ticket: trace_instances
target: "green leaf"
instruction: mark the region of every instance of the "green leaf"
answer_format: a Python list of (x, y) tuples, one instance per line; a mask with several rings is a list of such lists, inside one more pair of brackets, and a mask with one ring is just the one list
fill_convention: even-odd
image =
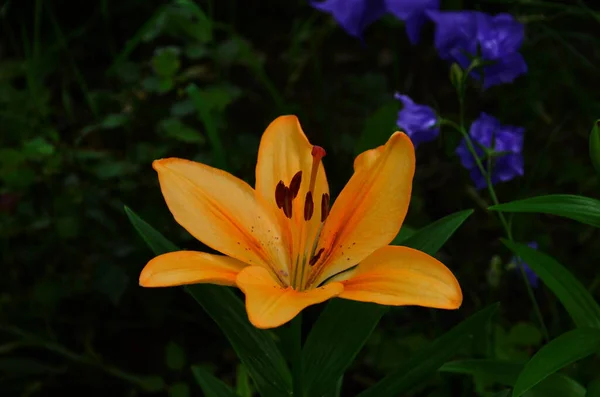
[(551, 375), (531, 389), (531, 390), (524, 395), (526, 397), (585, 397), (586, 393), (586, 389), (581, 384), (564, 374), (556, 373)]
[(396, 243), (395, 241), (391, 244), (406, 246), (422, 251), (430, 255), (434, 255), (474, 211), (470, 209), (454, 213), (436, 221), (421, 229), (409, 237)]
[[(345, 300), (333, 299), (326, 307), (313, 327), (307, 338), (303, 351), (304, 376), (305, 386), (309, 396), (318, 396), (335, 389), (337, 381), (352, 362), (383, 315), (388, 310), (388, 306), (383, 306)], [(467, 210), (450, 215), (431, 224), (413, 233), (402, 244), (420, 250), (432, 255), (438, 250), (473, 211)]]
[[(470, 359), (450, 362), (441, 367), (439, 371), (443, 372), (470, 375), (476, 378), (481, 376), (487, 381), (511, 387), (514, 385), (525, 365), (522, 361), (512, 361), (488, 359)], [(524, 395), (527, 397), (549, 397), (553, 396), (562, 397), (583, 397), (585, 390), (582, 386), (570, 378), (561, 374), (553, 374), (548, 377), (531, 389)], [(511, 395), (510, 391), (504, 391), (502, 395), (507, 397)]]
[(508, 338), (511, 344), (517, 346), (538, 346), (542, 341), (542, 335), (538, 328), (531, 324), (527, 323), (517, 323), (510, 329), (509, 333)]
[(185, 89), (195, 107), (198, 117), (204, 126), (206, 134), (214, 152), (215, 164), (216, 167), (222, 169), (227, 169), (228, 163), (223, 143), (219, 134), (217, 121), (212, 113), (212, 108), (221, 104), (216, 104), (217, 99), (215, 95), (211, 95), (210, 93), (214, 94), (215, 91), (200, 90), (195, 84), (191, 84)]
[(100, 128), (107, 129), (114, 129), (119, 127), (125, 124), (129, 121), (129, 116), (125, 114), (121, 113), (113, 113), (115, 114), (110, 114), (105, 117), (99, 125)]
[(598, 173), (600, 173), (600, 119), (595, 121), (590, 134), (589, 143), (589, 154), (592, 164)]
[(325, 308), (309, 333), (303, 351), (302, 357), (305, 387), (308, 396), (321, 396), (331, 390), (335, 389), (336, 383), (352, 362), (383, 315), (389, 307), (339, 299), (333, 299)]
[(600, 330), (592, 328), (577, 328), (562, 335), (551, 341), (540, 349), (525, 366), (515, 383), (512, 396), (518, 397), (549, 376), (567, 365), (579, 360), (599, 350), (600, 348)]
[(252, 397), (254, 393), (252, 387), (250, 379), (248, 372), (242, 364), (237, 365), (236, 379), (235, 392), (241, 397)]
[(169, 136), (173, 138), (182, 142), (189, 143), (194, 143), (201, 144), (205, 142), (204, 136), (197, 130), (187, 125), (180, 120), (176, 118), (168, 118), (161, 121), (159, 125), (162, 130)]
[(587, 386), (587, 392), (584, 397), (600, 397), (600, 378), (597, 378), (589, 383)]
[(555, 215), (572, 219), (582, 223), (596, 227), (600, 227), (600, 201), (592, 198), (576, 195), (556, 194), (550, 195), (538, 196), (493, 206), (488, 208), (492, 210), (506, 212), (541, 213)]
[[(194, 298), (220, 327), (250, 374), (261, 394), (270, 396), (289, 395), (291, 391), (291, 376), (285, 360), (272, 338), (270, 332), (256, 329), (248, 320), (243, 302), (227, 287), (205, 284), (198, 284), (185, 287), (186, 291), (191, 294)], [(140, 218), (129, 207), (124, 208), (132, 224), (156, 255), (177, 250), (177, 247), (151, 226)]]
[(468, 359), (449, 362), (443, 365), (438, 371), (443, 372), (471, 375), (475, 377), (480, 376), (491, 382), (495, 382), (507, 386), (513, 386), (520, 373), (524, 366), (524, 362), (490, 359)]
[(156, 74), (160, 76), (169, 78), (174, 76), (177, 72), (181, 65), (179, 57), (179, 49), (174, 47), (166, 47), (157, 49), (152, 60), (152, 65)]
[(600, 308), (595, 300), (579, 281), (565, 268), (552, 257), (537, 250), (531, 248), (526, 245), (516, 243), (503, 239), (501, 240), (507, 247), (524, 261), (536, 274), (554, 293), (561, 302), (575, 323), (579, 327), (588, 327), (600, 328)]
[(192, 366), (192, 371), (196, 380), (203, 392), (206, 397), (239, 397), (230, 387), (220, 380), (202, 368), (198, 366)]
[(395, 101), (387, 103), (378, 109), (365, 120), (363, 130), (356, 143), (355, 150), (355, 154), (359, 154), (369, 149), (385, 144), (394, 131), (398, 129), (396, 123), (398, 112), (398, 103)]
[(132, 210), (125, 205), (124, 209), (130, 221), (137, 232), (154, 253), (156, 255), (157, 255), (178, 250), (177, 246), (164, 237), (163, 235), (143, 220)]
[(168, 368), (175, 371), (181, 371), (185, 366), (186, 359), (184, 350), (176, 342), (170, 341), (165, 348), (165, 362)]
[(489, 306), (473, 315), (431, 343), (429, 347), (420, 352), (372, 387), (358, 395), (358, 397), (372, 397), (395, 396), (403, 395), (413, 387), (428, 377), (440, 367), (443, 363), (472, 339), (475, 334), (483, 330), (498, 307), (497, 303)]
[(168, 390), (168, 396), (171, 397), (189, 397), (190, 395), (190, 388), (188, 384), (182, 382), (178, 382), (171, 385)]

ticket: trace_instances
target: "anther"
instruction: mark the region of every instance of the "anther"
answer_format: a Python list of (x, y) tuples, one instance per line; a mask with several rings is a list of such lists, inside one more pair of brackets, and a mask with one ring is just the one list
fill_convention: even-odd
[(279, 181), (277, 185), (276, 186), (275, 193), (275, 197), (276, 203), (279, 209), (283, 208), (285, 199), (286, 191), (287, 189), (283, 181)]
[(290, 190), (290, 188), (284, 186), (284, 197), (282, 206), (284, 214), (289, 219), (293, 218), (292, 217), (292, 196)]
[(300, 189), (302, 177), (302, 171), (298, 171), (293, 177), (290, 183), (289, 187), (292, 197), (292, 199), (296, 198)]
[(309, 264), (310, 266), (314, 266), (319, 259), (322, 254), (324, 250), (324, 248), (322, 248), (310, 259)]
[(305, 198), (304, 209), (304, 219), (305, 221), (309, 221), (312, 217), (314, 210), (314, 204), (311, 191), (308, 191)]
[(321, 201), (321, 222), (324, 222), (328, 216), (330, 207), (330, 197), (328, 193), (324, 193), (322, 196)]

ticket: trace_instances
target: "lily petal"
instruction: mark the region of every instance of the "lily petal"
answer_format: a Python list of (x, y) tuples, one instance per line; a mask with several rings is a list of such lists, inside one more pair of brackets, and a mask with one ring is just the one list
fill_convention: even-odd
[(387, 246), (376, 251), (359, 264), (355, 271), (348, 280), (344, 281), (344, 290), (340, 298), (380, 304), (397, 306), (410, 305), (444, 309), (457, 309), (462, 303), (462, 292), (458, 281), (449, 269), (436, 259), (420, 251), (408, 247), (392, 246)]
[(316, 265), (322, 267), (315, 271), (316, 276), (311, 285), (318, 285), (328, 278), (354, 266), (376, 250), (390, 243), (398, 233), (408, 210), (415, 167), (415, 158), (414, 147), (409, 138), (403, 133), (395, 132), (385, 145), (365, 152), (357, 157), (354, 164), (355, 172), (336, 200), (329, 216), (323, 227), (318, 246), (325, 249), (321, 262)]
[[(306, 247), (307, 241), (311, 244), (315, 239), (323, 219), (321, 202), (326, 194), (327, 206), (326, 211), (329, 211), (329, 189), (324, 168), (319, 158), (317, 165), (314, 186), (310, 199), (314, 209), (311, 218), (306, 221), (304, 212), (313, 169), (313, 158), (312, 151), (313, 147), (306, 137), (296, 116), (288, 115), (278, 117), (267, 128), (262, 136), (259, 148), (256, 170), (256, 192), (260, 199), (268, 205), (274, 212), (279, 214), (279, 220), (288, 236), (286, 240), (289, 254), (293, 262), (313, 247)], [(301, 172), (299, 189), (295, 198), (292, 203), (292, 214), (291, 219), (286, 218), (282, 210), (278, 208), (275, 196), (276, 187), (281, 180), (286, 186), (290, 186), (292, 179)]]
[[(280, 228), (272, 213), (264, 208), (257, 200), (253, 189), (245, 182), (224, 171), (196, 162), (174, 158), (156, 160), (152, 165), (158, 174), (162, 192), (168, 206), (176, 221), (197, 239), (217, 251), (251, 265), (258, 265), (268, 268), (273, 272), (285, 271), (289, 260), (282, 243)], [(275, 264), (282, 267), (277, 269), (271, 268)]]
[(237, 277), (237, 284), (246, 296), (246, 307), (249, 319), (255, 327), (264, 329), (277, 327), (291, 320), (305, 308), (311, 305), (318, 304), (338, 295), (343, 291), (343, 285), (339, 283), (331, 283), (319, 288), (303, 291), (297, 291), (290, 287), (284, 288), (277, 284), (264, 268), (256, 266), (250, 266), (242, 270)]
[(193, 251), (178, 251), (164, 254), (154, 258), (145, 266), (140, 275), (139, 280), (139, 284), (144, 287), (165, 287), (201, 283), (208, 283), (231, 286), (235, 285), (235, 281), (238, 274), (243, 268), (247, 266), (245, 263), (226, 256), (216, 255)]

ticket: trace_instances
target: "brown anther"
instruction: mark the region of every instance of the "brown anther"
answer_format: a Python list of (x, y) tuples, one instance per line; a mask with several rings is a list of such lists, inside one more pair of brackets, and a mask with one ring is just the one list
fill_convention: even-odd
[(292, 197), (292, 199), (296, 198), (300, 189), (302, 178), (302, 171), (298, 171), (293, 177), (290, 183), (289, 187)]
[(282, 208), (285, 215), (288, 219), (292, 219), (292, 196), (289, 188), (284, 186), (284, 196)]
[(304, 209), (304, 219), (305, 221), (309, 221), (312, 217), (314, 210), (314, 204), (312, 196), (312, 192), (308, 191), (305, 198)]
[(287, 189), (283, 181), (279, 181), (277, 185), (276, 186), (275, 193), (275, 197), (276, 203), (279, 209), (283, 208), (286, 193), (286, 189)]
[(324, 248), (322, 248), (310, 259), (309, 264), (310, 266), (314, 266), (319, 259), (322, 254), (324, 250)]
[(330, 207), (330, 197), (328, 193), (324, 193), (322, 196), (321, 203), (321, 222), (324, 222), (328, 216)]

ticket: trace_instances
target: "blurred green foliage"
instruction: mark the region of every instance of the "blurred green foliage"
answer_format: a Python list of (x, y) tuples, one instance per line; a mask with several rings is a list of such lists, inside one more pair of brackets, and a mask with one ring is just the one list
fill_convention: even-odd
[[(179, 289), (146, 291), (137, 286), (137, 275), (151, 255), (129, 225), (122, 208), (125, 203), (183, 247), (199, 249), (200, 245), (175, 223), (164, 205), (151, 164), (154, 159), (171, 156), (188, 158), (223, 168), (252, 182), (259, 136), (273, 118), (283, 113), (297, 113), (310, 139), (330, 152), (325, 162), (335, 195), (351, 173), (352, 158), (360, 151), (382, 144), (393, 130), (399, 105), (392, 99), (394, 91), (407, 92), (418, 101), (452, 113), (458, 110), (447, 66), (437, 58), (429, 39), (412, 48), (397, 21), (385, 20), (368, 29), (364, 45), (344, 33), (330, 18), (313, 10), (306, 1), (265, 0), (251, 6), (234, 0), (192, 1), (97, 0), (86, 4), (59, 0), (8, 1), (0, 2), (0, 236), (2, 266), (0, 307), (0, 395), (4, 396), (63, 395), (67, 393), (128, 396), (152, 393), (180, 397), (199, 395), (190, 364), (209, 371), (235, 387), (240, 396), (252, 396), (252, 384), (213, 322)], [(530, 72), (511, 85), (467, 94), (470, 117), (486, 109), (510, 124), (526, 127), (526, 177), (497, 189), (504, 201), (542, 194), (563, 192), (598, 197), (599, 178), (588, 161), (589, 126), (600, 114), (597, 80), (600, 62), (599, 12), (594, 2), (572, 1), (483, 0), (479, 1), (441, 1), (444, 7), (510, 12), (526, 23), (527, 37), (523, 50)], [(446, 133), (440, 141), (418, 149), (413, 201), (403, 234), (466, 207), (479, 209), (437, 256), (457, 274), (466, 296), (462, 311), (449, 313), (415, 308), (397, 309), (385, 317), (346, 378), (345, 396), (369, 386), (451, 326), (492, 301), (501, 300), (502, 312), (486, 338), (464, 347), (464, 356), (525, 361), (543, 344), (542, 337), (518, 274), (505, 268), (512, 255), (499, 243), (500, 225), (482, 209), (488, 208), (487, 198), (471, 188), (468, 176), (452, 154), (459, 138)], [(536, 240), (564, 263), (598, 301), (598, 230), (549, 216), (512, 215), (516, 239)], [(481, 376), (466, 378), (444, 372), (413, 391), (415, 396), (491, 395), (499, 383)], [(555, 297), (543, 287), (535, 291), (551, 334), (556, 337), (570, 327), (569, 319)], [(600, 367), (597, 356), (564, 371), (584, 385), (596, 378)]]

